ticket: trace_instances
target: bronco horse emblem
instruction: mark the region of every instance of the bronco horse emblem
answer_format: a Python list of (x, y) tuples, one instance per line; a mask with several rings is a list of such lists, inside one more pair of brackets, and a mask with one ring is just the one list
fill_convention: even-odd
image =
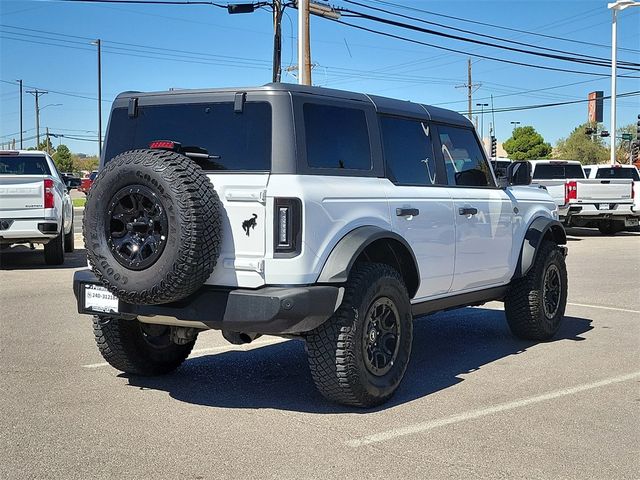
[(255, 228), (257, 224), (257, 214), (253, 213), (251, 218), (242, 222), (242, 227), (248, 237), (250, 234), (250, 229), (255, 229)]

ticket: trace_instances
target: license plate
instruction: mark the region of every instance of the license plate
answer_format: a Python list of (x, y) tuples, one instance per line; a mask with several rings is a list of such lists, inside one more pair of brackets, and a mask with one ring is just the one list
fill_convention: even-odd
[(639, 226), (640, 222), (640, 219), (636, 218), (629, 218), (625, 219), (625, 227), (634, 227)]
[(603, 210), (610, 210), (610, 205), (608, 204), (600, 204), (600, 208), (598, 209)]
[(102, 313), (117, 313), (119, 304), (118, 298), (115, 296), (105, 288), (97, 285), (84, 285), (84, 304), (85, 310)]

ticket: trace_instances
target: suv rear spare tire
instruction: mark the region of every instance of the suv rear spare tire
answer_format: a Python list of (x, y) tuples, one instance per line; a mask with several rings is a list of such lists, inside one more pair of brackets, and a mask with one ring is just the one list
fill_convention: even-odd
[(89, 261), (94, 273), (110, 291), (124, 301), (134, 304), (161, 304), (179, 300), (195, 292), (210, 276), (216, 264), (220, 247), (220, 201), (211, 183), (199, 166), (183, 155), (166, 150), (133, 150), (118, 155), (101, 170), (89, 192), (84, 214), (83, 233)]

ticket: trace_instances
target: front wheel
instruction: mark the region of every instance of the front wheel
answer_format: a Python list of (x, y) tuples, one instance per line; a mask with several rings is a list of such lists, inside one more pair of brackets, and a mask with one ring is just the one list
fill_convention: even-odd
[(159, 375), (169, 373), (179, 367), (189, 355), (195, 343), (195, 339), (181, 345), (174, 343), (171, 338), (171, 327), (162, 325), (145, 324), (135, 320), (129, 320), (103, 316), (93, 316), (93, 323), (94, 334), (98, 348), (104, 359), (113, 367), (125, 373), (147, 376)]
[(567, 274), (564, 254), (555, 243), (544, 240), (530, 270), (525, 277), (513, 281), (505, 300), (505, 311), (508, 324), (513, 334), (520, 338), (530, 340), (549, 340), (558, 330), (566, 308), (568, 288)]
[(329, 320), (306, 335), (306, 346), (311, 373), (317, 389), (328, 399), (346, 405), (361, 407), (372, 407), (385, 402), (394, 394), (404, 375), (409, 361), (412, 342), (412, 319), (410, 302), (406, 288), (399, 273), (395, 269), (383, 264), (361, 264), (355, 266), (350, 274), (342, 304)]

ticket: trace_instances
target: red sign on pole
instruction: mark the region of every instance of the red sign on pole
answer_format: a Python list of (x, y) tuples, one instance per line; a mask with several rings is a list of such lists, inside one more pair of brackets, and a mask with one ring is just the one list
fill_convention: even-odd
[(596, 91), (588, 93), (588, 123), (599, 123), (603, 121), (603, 91)]

